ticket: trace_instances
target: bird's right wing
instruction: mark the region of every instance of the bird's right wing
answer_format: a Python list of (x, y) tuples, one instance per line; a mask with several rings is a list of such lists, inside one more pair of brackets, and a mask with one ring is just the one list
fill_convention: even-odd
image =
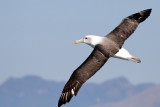
[(109, 58), (109, 56), (103, 55), (99, 50), (99, 48), (95, 47), (93, 51), (87, 59), (75, 70), (66, 84), (59, 99), (58, 106), (59, 107), (63, 104), (64, 104), (70, 101), (73, 96), (73, 95), (77, 95), (77, 93), (81, 87), (84, 82), (85, 82), (99, 70), (105, 63)]

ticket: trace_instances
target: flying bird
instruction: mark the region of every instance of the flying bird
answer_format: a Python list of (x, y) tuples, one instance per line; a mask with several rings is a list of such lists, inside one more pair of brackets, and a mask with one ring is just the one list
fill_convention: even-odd
[(137, 26), (147, 18), (150, 14), (152, 9), (147, 9), (131, 15), (123, 19), (121, 23), (112, 31), (110, 33), (103, 37), (94, 35), (88, 35), (79, 40), (75, 41), (75, 44), (80, 43), (85, 43), (89, 45), (94, 48), (94, 49), (87, 59), (73, 72), (70, 78), (64, 87), (64, 88), (59, 99), (58, 106), (59, 107), (64, 104), (65, 104), (70, 101), (74, 94), (76, 96), (78, 92), (82, 85), (100, 69), (106, 62), (110, 57), (120, 58), (121, 59), (128, 60), (139, 63), (141, 62), (139, 58), (136, 57), (131, 54), (124, 48), (122, 46), (127, 38), (136, 30)]

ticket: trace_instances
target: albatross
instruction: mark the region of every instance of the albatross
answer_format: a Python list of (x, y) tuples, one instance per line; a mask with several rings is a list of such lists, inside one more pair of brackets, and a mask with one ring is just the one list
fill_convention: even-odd
[(94, 35), (88, 35), (79, 40), (75, 41), (75, 44), (80, 43), (85, 43), (89, 45), (94, 48), (92, 52), (86, 60), (73, 72), (70, 78), (64, 87), (58, 102), (58, 107), (61, 107), (61, 105), (66, 104), (68, 101), (69, 103), (71, 99), (74, 95), (76, 96), (78, 92), (82, 85), (100, 69), (107, 61), (110, 57), (120, 58), (121, 59), (128, 60), (139, 63), (141, 62), (139, 58), (136, 57), (131, 54), (124, 48), (122, 46), (127, 38), (136, 30), (137, 26), (147, 18), (150, 14), (152, 9), (147, 9), (131, 15), (123, 19), (121, 23), (112, 31), (110, 33), (103, 37)]

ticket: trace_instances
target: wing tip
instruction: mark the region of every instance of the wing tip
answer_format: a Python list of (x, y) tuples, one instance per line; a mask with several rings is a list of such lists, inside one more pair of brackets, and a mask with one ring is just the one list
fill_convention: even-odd
[(144, 10), (138, 13), (140, 14), (139, 22), (143, 22), (145, 19), (149, 17), (152, 10), (153, 9), (148, 9)]
[(147, 9), (134, 14), (128, 17), (128, 18), (133, 19), (134, 19), (139, 23), (143, 22), (145, 20), (149, 17), (152, 10), (152, 8), (148, 9)]
[(78, 81), (69, 81), (65, 86), (60, 96), (58, 103), (58, 107), (60, 107), (64, 104), (69, 103), (73, 96), (75, 95), (76, 96), (78, 92), (82, 85), (83, 84)]
[(61, 107), (62, 105), (67, 103), (70, 102), (71, 98), (72, 100), (73, 95), (75, 95), (75, 93), (73, 89), (71, 91), (63, 93), (62, 92), (58, 102), (58, 107)]

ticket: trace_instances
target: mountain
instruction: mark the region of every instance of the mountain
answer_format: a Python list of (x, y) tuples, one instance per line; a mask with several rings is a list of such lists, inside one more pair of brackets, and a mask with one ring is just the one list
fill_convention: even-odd
[(147, 89), (140, 93), (130, 97), (122, 101), (109, 103), (107, 104), (100, 104), (92, 107), (160, 107), (160, 85), (157, 85), (157, 86)]
[[(78, 94), (77, 97), (73, 97), (73, 98), (70, 103), (66, 104), (65, 107), (94, 107), (92, 106), (99, 107), (105, 107), (109, 105), (109, 107), (124, 107), (124, 105), (131, 104), (134, 102), (137, 104), (142, 103), (142, 105), (146, 103), (140, 101), (142, 100), (144, 101), (149, 100), (149, 95), (152, 99), (152, 105), (159, 105), (159, 104), (155, 98), (154, 100), (155, 97), (160, 99), (160, 95), (156, 94), (159, 88), (158, 89), (159, 86), (150, 83), (137, 85), (133, 85), (128, 81), (124, 78), (120, 77), (122, 78), (118, 78), (108, 81), (107, 81), (101, 84), (86, 83), (81, 89)], [(65, 82), (60, 82), (48, 81), (36, 76), (25, 76), (27, 77), (19, 78), (11, 78), (1, 85), (0, 86), (0, 107), (57, 107), (58, 100), (62, 90), (65, 84)], [(114, 104), (123, 105), (121, 106), (115, 106)], [(138, 101), (132, 100), (133, 99), (138, 99)], [(150, 106), (153, 107), (158, 107), (156, 106)], [(157, 90), (156, 93), (155, 92), (154, 94), (155, 90)], [(136, 105), (136, 107), (140, 107), (138, 106)], [(129, 106), (127, 107), (131, 107), (133, 106)]]

